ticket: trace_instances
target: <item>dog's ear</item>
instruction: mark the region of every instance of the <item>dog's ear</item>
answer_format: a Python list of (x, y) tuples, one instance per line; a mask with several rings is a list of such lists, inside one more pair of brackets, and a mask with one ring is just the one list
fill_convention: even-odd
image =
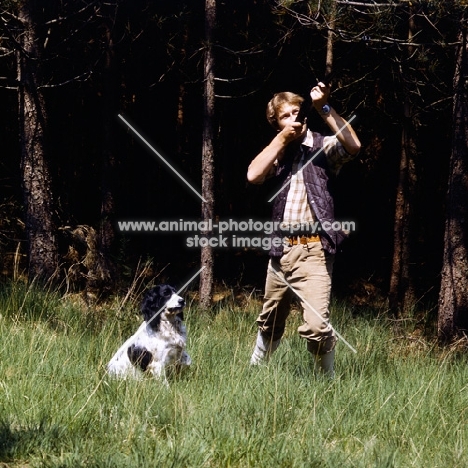
[(157, 286), (151, 289), (146, 292), (143, 298), (141, 305), (141, 312), (145, 321), (147, 322), (151, 322), (150, 325), (153, 329), (157, 329), (159, 325), (160, 321), (160, 313), (155, 318), (155, 316), (161, 309), (164, 305), (165, 301), (161, 301), (161, 297), (159, 291), (161, 287)]
[(153, 301), (152, 296), (152, 291), (154, 290), (150, 290), (146, 291), (141, 302), (140, 309), (141, 312), (144, 317), (145, 315), (145, 311), (152, 309), (152, 305)]
[(160, 296), (164, 302), (167, 302), (172, 296), (176, 291), (174, 287), (171, 286), (166, 284), (163, 284), (159, 286), (159, 290), (158, 291)]

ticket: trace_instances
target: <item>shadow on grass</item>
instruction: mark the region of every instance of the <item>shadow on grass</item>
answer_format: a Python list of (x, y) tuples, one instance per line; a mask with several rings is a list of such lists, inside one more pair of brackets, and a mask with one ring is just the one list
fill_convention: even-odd
[(24, 427), (18, 426), (3, 419), (0, 423), (0, 461), (4, 462), (8, 462), (20, 459), (26, 459), (41, 450), (53, 450), (53, 446), (60, 440), (63, 435), (63, 429), (55, 425), (50, 426), (47, 422), (42, 422)]

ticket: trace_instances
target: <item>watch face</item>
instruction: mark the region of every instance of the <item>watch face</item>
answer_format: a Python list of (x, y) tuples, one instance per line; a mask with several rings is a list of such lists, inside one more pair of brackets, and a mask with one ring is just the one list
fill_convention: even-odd
[(323, 114), (327, 114), (331, 111), (331, 107), (327, 104), (325, 104), (322, 108), (322, 112)]

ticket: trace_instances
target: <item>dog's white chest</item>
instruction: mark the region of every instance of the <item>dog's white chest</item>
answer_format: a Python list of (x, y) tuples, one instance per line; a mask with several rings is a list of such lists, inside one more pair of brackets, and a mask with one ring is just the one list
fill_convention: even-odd
[(186, 339), (186, 330), (180, 319), (173, 322), (165, 321), (161, 320), (160, 329), (157, 333), (160, 339), (169, 345), (171, 344), (177, 346), (185, 347)]

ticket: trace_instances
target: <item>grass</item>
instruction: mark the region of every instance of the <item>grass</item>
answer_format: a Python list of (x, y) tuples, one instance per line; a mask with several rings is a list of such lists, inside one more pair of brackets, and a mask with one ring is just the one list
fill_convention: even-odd
[(251, 368), (248, 364), (256, 333), (254, 322), (259, 306), (258, 300), (226, 301), (211, 312), (199, 312), (193, 304), (185, 314), (189, 335), (188, 348), (194, 363), (190, 371), (166, 387), (148, 378), (138, 383), (108, 379), (104, 366), (113, 353), (137, 326), (139, 319), (131, 303), (122, 307), (118, 299), (97, 310), (91, 310), (58, 294), (38, 291), (16, 282), (0, 289), (0, 466), (7, 467), (272, 467), (468, 467), (467, 437), (468, 369), (466, 356), (453, 350), (441, 350), (425, 339), (410, 339), (411, 323), (397, 337), (388, 322), (371, 311), (366, 315), (354, 316), (345, 304), (334, 304), (332, 314), (334, 326), (359, 351), (355, 355), (341, 342), (337, 347), (336, 380), (327, 381), (312, 374), (304, 344), (295, 331), (300, 322), (299, 313), (291, 316), (283, 343), (267, 367)]

